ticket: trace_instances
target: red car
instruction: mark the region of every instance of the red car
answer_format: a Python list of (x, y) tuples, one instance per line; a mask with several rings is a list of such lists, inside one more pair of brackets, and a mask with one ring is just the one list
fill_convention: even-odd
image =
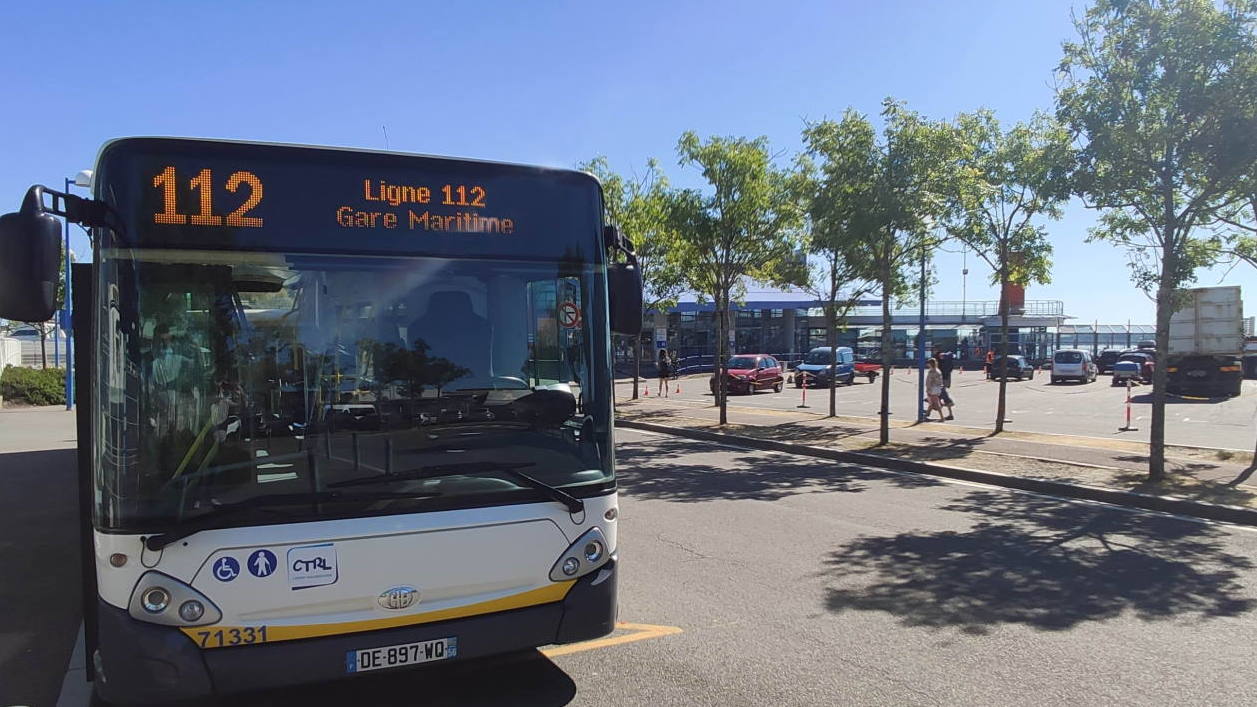
[[(732, 356), (727, 363), (727, 377), (726, 389), (728, 393), (735, 394), (739, 393), (751, 394), (759, 390), (770, 389), (776, 392), (781, 392), (784, 381), (783, 368), (778, 360), (768, 354), (745, 354)], [(709, 384), (714, 395), (716, 391), (717, 379), (714, 373)]]
[(854, 368), (856, 375), (867, 376), (869, 383), (874, 383), (881, 370), (881, 364), (872, 362), (868, 360), (855, 361)]

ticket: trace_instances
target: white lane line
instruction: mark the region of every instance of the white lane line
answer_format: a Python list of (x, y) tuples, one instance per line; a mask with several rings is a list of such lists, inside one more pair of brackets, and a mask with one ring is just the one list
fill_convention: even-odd
[(86, 674), (84, 628), (81, 622), (77, 635), (76, 642), (65, 673), (60, 693), (56, 703), (56, 707), (86, 707), (91, 704), (92, 694), (91, 683), (87, 682)]

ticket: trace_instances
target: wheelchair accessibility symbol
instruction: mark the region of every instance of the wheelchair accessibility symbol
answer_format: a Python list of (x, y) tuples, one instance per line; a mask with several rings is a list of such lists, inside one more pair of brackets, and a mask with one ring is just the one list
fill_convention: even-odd
[(238, 561), (229, 556), (224, 556), (215, 562), (212, 569), (214, 577), (220, 581), (225, 582), (229, 582), (235, 579), (239, 574), (240, 567)]

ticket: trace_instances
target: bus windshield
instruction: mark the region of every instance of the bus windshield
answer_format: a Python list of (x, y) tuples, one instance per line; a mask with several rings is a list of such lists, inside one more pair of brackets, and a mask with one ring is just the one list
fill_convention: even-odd
[(491, 468), (504, 460), (575, 496), (604, 492), (611, 481), (606, 355), (590, 332), (605, 324), (595, 267), (575, 262), (145, 249), (103, 251), (99, 335), (101, 430), (96, 452), (98, 520), (101, 527), (135, 529), (177, 524), (224, 506), (241, 504), (274, 515), (263, 497), (286, 498), (336, 487), (339, 482), (467, 464), (476, 474), (436, 476), (388, 485), (393, 501), (355, 494), (351, 483), (337, 501), (282, 506), (283, 521), (535, 501), (536, 491)]

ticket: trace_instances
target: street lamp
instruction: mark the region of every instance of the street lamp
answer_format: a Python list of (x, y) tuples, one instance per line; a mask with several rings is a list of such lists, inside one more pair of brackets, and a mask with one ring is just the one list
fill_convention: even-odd
[[(73, 315), (70, 238), (70, 223), (67, 218), (64, 222), (64, 247), (65, 267), (64, 298), (61, 323), (66, 332), (65, 361), (65, 385), (66, 411), (74, 410), (73, 353), (72, 317)], [(73, 179), (65, 178), (65, 190), (68, 194), (72, 186), (90, 189), (92, 182), (92, 170), (80, 170)]]

